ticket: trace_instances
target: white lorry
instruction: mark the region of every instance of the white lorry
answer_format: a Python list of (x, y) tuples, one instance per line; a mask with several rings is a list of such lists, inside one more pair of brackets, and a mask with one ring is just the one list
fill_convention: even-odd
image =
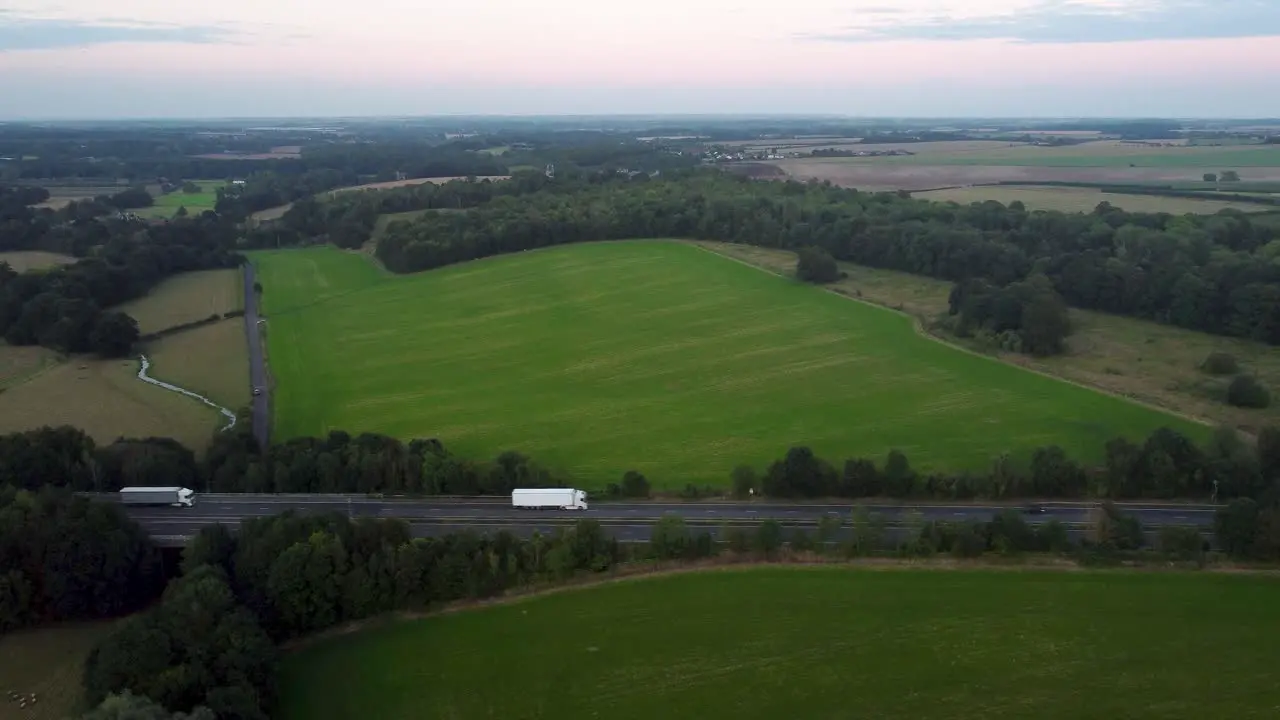
[(542, 488), (538, 489), (515, 489), (512, 493), (512, 507), (519, 509), (543, 509), (556, 508), (566, 510), (584, 510), (588, 509), (585, 491), (566, 488)]
[(148, 505), (164, 505), (176, 507), (192, 507), (194, 503), (194, 492), (190, 489), (179, 487), (125, 487), (120, 490), (120, 496), (122, 504), (139, 506)]

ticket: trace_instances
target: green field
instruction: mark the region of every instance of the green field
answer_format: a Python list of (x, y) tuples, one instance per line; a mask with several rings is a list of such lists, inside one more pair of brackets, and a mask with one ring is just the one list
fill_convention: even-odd
[(1275, 577), (1161, 573), (1005, 571), (857, 570), (845, 568), (766, 568), (671, 576), (626, 582), (381, 627), (332, 638), (285, 657), (279, 717), (287, 720), (509, 718), (726, 718), (864, 718), (916, 720), (970, 718), (1203, 720), (1207, 718), (1273, 718), (1277, 712), (1274, 639), (1280, 635), (1280, 584)]
[(1147, 408), (960, 351), (918, 335), (908, 317), (782, 278), (687, 244), (665, 240), (579, 245), (493, 258), (412, 276), (385, 275), (360, 255), (326, 248), (255, 253), (264, 295), (277, 438), (323, 434), (332, 429), (381, 432), (404, 438), (436, 437), (467, 457), (490, 457), (506, 449), (520, 450), (592, 487), (601, 487), (629, 469), (640, 469), (659, 487), (683, 487), (686, 482), (725, 483), (730, 468), (742, 462), (762, 465), (802, 443), (835, 460), (857, 455), (881, 457), (896, 446), (923, 469), (985, 468), (1001, 452), (1055, 443), (1082, 457), (1098, 459), (1105, 441), (1119, 433), (1139, 437), (1164, 424), (1204, 438), (1206, 429)]
[(135, 211), (139, 216), (170, 218), (181, 207), (185, 207), (190, 215), (196, 215), (206, 210), (213, 210), (216, 204), (217, 196), (216, 190), (227, 183), (220, 181), (195, 181), (202, 191), (198, 193), (185, 193), (180, 189), (164, 195), (157, 194), (152, 207), (140, 209)]

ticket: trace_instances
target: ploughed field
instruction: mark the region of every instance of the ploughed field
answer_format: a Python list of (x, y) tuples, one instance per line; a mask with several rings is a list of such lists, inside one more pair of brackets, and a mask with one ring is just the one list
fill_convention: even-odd
[(914, 720), (965, 718), (1150, 718), (1154, 720), (1273, 717), (1279, 700), (1274, 682), (1274, 639), (1280, 632), (1280, 584), (1275, 577), (1182, 573), (888, 570), (778, 567), (678, 575), (624, 582), (363, 630), (319, 641), (284, 658), (279, 718), (317, 720), (348, 718), (677, 718), (876, 718)]
[(268, 358), (273, 378), (276, 438), (319, 435), (334, 429), (381, 432), (403, 438), (434, 437), (468, 458), (492, 457), (504, 450), (518, 450), (570, 475), (582, 487), (599, 488), (633, 468), (645, 473), (656, 487), (682, 487), (688, 482), (724, 485), (735, 464), (763, 465), (800, 443), (837, 462), (852, 455), (882, 458), (893, 447), (904, 451), (917, 469), (983, 469), (1003, 451), (1025, 455), (1035, 447), (1055, 442), (1077, 457), (1098, 460), (1105, 442), (1118, 434), (1139, 438), (1164, 424), (1202, 438), (1204, 428), (1145, 407), (963, 352), (919, 335), (909, 317), (768, 273), (689, 244), (670, 241), (632, 241), (568, 246), (492, 258), (409, 276), (387, 276), (358, 254), (323, 248), (256, 253), (267, 325)]

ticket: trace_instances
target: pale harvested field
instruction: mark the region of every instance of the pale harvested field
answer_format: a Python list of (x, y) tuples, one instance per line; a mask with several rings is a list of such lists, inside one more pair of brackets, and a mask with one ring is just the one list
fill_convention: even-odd
[(25, 272), (29, 270), (50, 268), (56, 266), (74, 263), (77, 259), (71, 256), (41, 251), (14, 251), (10, 252), (0, 252), (0, 262), (9, 264), (11, 268), (18, 272)]
[[(908, 165), (873, 162), (875, 158), (799, 158), (767, 162), (797, 179), (828, 181), (841, 186), (872, 190), (925, 190), (1011, 181), (1034, 182), (1063, 182), (1136, 183), (1201, 181), (1205, 169), (1185, 167), (1049, 167), (998, 165), (936, 165), (920, 164)], [(1252, 167), (1240, 172), (1247, 181), (1267, 181), (1280, 180), (1280, 166), (1272, 167)]]
[[(330, 196), (340, 193), (355, 191), (391, 189), (428, 183), (437, 184), (443, 184), (455, 180), (465, 180), (469, 178), (462, 176), (452, 177), (416, 178), (367, 184), (340, 188), (329, 191)], [(499, 176), (476, 176), (476, 181), (488, 180), (493, 181), (510, 179), (508, 175)]]
[(150, 376), (174, 384), (202, 395), (234, 411), (250, 403), (249, 359), (243, 318), (231, 318), (217, 323), (181, 331), (148, 343), (146, 352), (152, 363)]
[[(107, 634), (114, 625), (114, 621), (99, 621), (61, 624), (37, 629), (24, 629), (0, 636), (0, 720), (58, 720), (79, 715), (84, 709), (81, 682), (83, 662), (95, 643)], [(38, 702), (23, 709), (7, 698), (10, 691), (25, 695), (36, 693)]]
[[(1211, 351), (1233, 353), (1245, 368), (1255, 373), (1273, 392), (1280, 389), (1280, 349), (1254, 342), (1211, 335), (1135, 319), (1073, 309), (1070, 313), (1075, 331), (1069, 339), (1069, 354), (1043, 360), (1006, 352), (998, 355), (1001, 360), (1138, 400), (1214, 424), (1227, 424), (1251, 430), (1280, 421), (1280, 402), (1265, 410), (1235, 409), (1211, 397), (1220, 382), (1201, 373), (1197, 367)], [(950, 283), (926, 277), (841, 263), (849, 277), (831, 285), (839, 293), (904, 311), (925, 323), (947, 312)], [(796, 256), (787, 251), (711, 242), (699, 242), (695, 244), (776, 272), (792, 274)]]
[(1020, 200), (1030, 209), (1056, 210), (1066, 212), (1091, 212), (1100, 202), (1108, 202), (1115, 206), (1131, 212), (1212, 214), (1224, 209), (1233, 209), (1250, 212), (1274, 209), (1268, 205), (1199, 199), (1106, 193), (1092, 188), (1004, 186), (973, 186), (914, 193), (915, 198), (964, 204), (994, 200), (1006, 204)]
[(148, 295), (121, 305), (117, 308), (138, 320), (140, 332), (144, 335), (179, 325), (204, 319), (215, 313), (220, 315), (243, 307), (242, 272), (238, 269), (223, 269), (183, 273), (165, 280)]
[(187, 397), (141, 381), (136, 377), (139, 366), (137, 359), (99, 360), (74, 358), (25, 382), (5, 389), (0, 395), (0, 433), (28, 430), (46, 426), (70, 425), (81, 428), (103, 445), (122, 437), (172, 437), (196, 451), (203, 451), (216, 428), (221, 427), (221, 416), (213, 409)]
[(10, 346), (0, 341), (0, 390), (21, 382), (58, 362), (57, 353), (49, 349), (37, 346)]

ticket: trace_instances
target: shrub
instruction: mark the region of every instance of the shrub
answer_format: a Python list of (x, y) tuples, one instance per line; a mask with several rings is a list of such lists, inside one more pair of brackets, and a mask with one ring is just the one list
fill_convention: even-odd
[(832, 282), (840, 278), (840, 272), (834, 258), (826, 251), (820, 248), (810, 247), (799, 250), (796, 268), (796, 277), (802, 281), (814, 283), (825, 283)]
[(1227, 403), (1233, 406), (1245, 408), (1261, 409), (1269, 406), (1271, 401), (1270, 391), (1252, 376), (1243, 374), (1235, 377), (1227, 389)]
[(1202, 371), (1212, 375), (1232, 375), (1239, 372), (1239, 366), (1235, 357), (1229, 353), (1219, 352), (1212, 352), (1205, 358), (1200, 367)]
[(625, 473), (621, 484), (621, 492), (623, 496), (630, 498), (646, 498), (650, 496), (650, 483), (644, 475), (636, 471), (632, 470)]

